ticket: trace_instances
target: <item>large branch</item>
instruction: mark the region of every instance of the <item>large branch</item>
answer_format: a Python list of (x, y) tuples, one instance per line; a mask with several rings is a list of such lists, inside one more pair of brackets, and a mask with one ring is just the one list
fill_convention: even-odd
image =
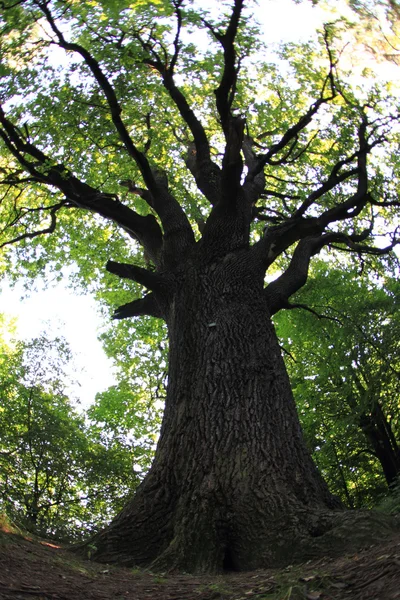
[(186, 161), (187, 166), (195, 178), (198, 187), (214, 207), (220, 200), (222, 194), (234, 201), (238, 193), (243, 166), (241, 156), (244, 122), (242, 118), (231, 116), (231, 107), (236, 89), (237, 69), (235, 62), (234, 42), (243, 5), (243, 0), (235, 0), (234, 6), (228, 27), (224, 34), (218, 32), (208, 23), (204, 21), (224, 49), (224, 69), (220, 84), (216, 92), (217, 106), (226, 139), (226, 145), (222, 171), (211, 159), (209, 144), (204, 128), (189, 105), (186, 98), (176, 85), (174, 79), (174, 68), (176, 64), (179, 52), (179, 37), (182, 20), (180, 9), (180, 2), (174, 2), (177, 21), (177, 31), (174, 43), (175, 52), (168, 64), (166, 60), (167, 50), (162, 46), (162, 56), (155, 49), (156, 40), (152, 38), (152, 43), (143, 40), (139, 34), (135, 35), (148, 55), (144, 62), (159, 72), (164, 85), (193, 136), (193, 143), (189, 146)]
[[(333, 167), (327, 180), (303, 202), (290, 218), (283, 223), (268, 229), (265, 233), (263, 238), (258, 245), (264, 253), (264, 259), (266, 267), (274, 261), (278, 255), (285, 251), (288, 247), (297, 241), (311, 235), (321, 235), (333, 223), (355, 218), (371, 201), (371, 196), (368, 189), (367, 157), (372, 148), (380, 142), (380, 138), (372, 142), (368, 142), (367, 135), (368, 120), (363, 112), (358, 131), (358, 150), (349, 157), (338, 161)], [(345, 200), (313, 217), (305, 217), (304, 213), (308, 208), (313, 207), (315, 211), (318, 207), (315, 202), (341, 183), (357, 176), (357, 190)], [(353, 160), (357, 161), (356, 167), (340, 173), (342, 167), (352, 162)]]
[(229, 125), (227, 131), (227, 139), (222, 164), (222, 200), (226, 205), (230, 204), (233, 208), (242, 192), (241, 180), (243, 170), (242, 147), (243, 147), (245, 122), (244, 118), (240, 116), (234, 117), (229, 117)]
[[(369, 246), (363, 243), (370, 233), (369, 229), (359, 234), (349, 235), (342, 233), (331, 232), (320, 236), (311, 236), (303, 239), (298, 243), (288, 267), (282, 275), (268, 285), (265, 290), (265, 295), (267, 300), (269, 312), (272, 315), (284, 308), (292, 308), (297, 305), (291, 305), (288, 301), (291, 296), (304, 286), (307, 280), (311, 257), (320, 252), (323, 247), (328, 246), (335, 247), (340, 250), (347, 248), (358, 255), (365, 254), (380, 256), (387, 254), (392, 251), (394, 247), (400, 243), (400, 237), (393, 237), (392, 242), (387, 246), (383, 248), (378, 248)], [(335, 244), (341, 244), (338, 248)]]
[(77, 43), (67, 41), (57, 25), (55, 19), (48, 7), (48, 2), (43, 2), (38, 0), (36, 3), (45, 16), (58, 41), (54, 43), (65, 50), (74, 52), (80, 55), (91, 72), (106, 98), (109, 107), (112, 120), (121, 140), (132, 157), (140, 168), (142, 174), (146, 184), (152, 192), (155, 186), (150, 166), (146, 157), (134, 144), (121, 118), (122, 109), (120, 105), (114, 89), (106, 76), (102, 70), (99, 63), (86, 48)]
[(186, 164), (194, 177), (198, 187), (211, 204), (215, 205), (220, 198), (221, 180), (220, 169), (211, 158), (209, 142), (204, 127), (189, 104), (185, 96), (175, 83), (174, 72), (179, 55), (180, 47), (180, 35), (182, 24), (181, 2), (174, 2), (177, 25), (177, 29), (174, 41), (174, 53), (171, 59), (166, 61), (167, 51), (163, 46), (163, 56), (159, 55), (154, 46), (147, 41), (143, 40), (138, 32), (135, 36), (148, 56), (144, 60), (145, 64), (158, 71), (161, 76), (163, 84), (185, 123), (188, 127), (193, 137), (193, 143), (189, 146)]
[(222, 187), (223, 203), (234, 205), (238, 198), (243, 169), (242, 150), (245, 121), (243, 117), (232, 115), (232, 106), (235, 98), (240, 61), (237, 64), (235, 42), (244, 2), (243, 0), (234, 0), (228, 27), (224, 33), (217, 30), (209, 22), (203, 21), (223, 48), (223, 71), (219, 85), (215, 91), (216, 105), (226, 142), (222, 164)]
[[(261, 240), (253, 246), (253, 251), (263, 263), (265, 269), (275, 261), (277, 257), (295, 243), (309, 237), (321, 236), (330, 224), (342, 219), (356, 217), (365, 205), (366, 200), (364, 195), (358, 203), (357, 193), (347, 201), (324, 213), (319, 217), (311, 218), (289, 219), (283, 224), (266, 228), (266, 232)], [(392, 242), (383, 248), (360, 244), (371, 235), (371, 227), (359, 234), (350, 235), (343, 232), (327, 232), (324, 237), (325, 243), (335, 243), (342, 244), (354, 253), (365, 254), (383, 255), (389, 253), (400, 242), (396, 230), (392, 236)]]
[(219, 166), (212, 161), (210, 157), (205, 156), (202, 158), (197, 149), (198, 147), (195, 142), (188, 145), (187, 154), (185, 158), (185, 164), (195, 179), (198, 188), (204, 195), (210, 203), (214, 206), (218, 203), (221, 197), (221, 190), (222, 186), (221, 181), (221, 170)]
[(229, 140), (231, 110), (236, 91), (238, 68), (236, 64), (236, 59), (235, 40), (237, 35), (240, 18), (244, 3), (244, 0), (234, 0), (234, 3), (229, 23), (226, 31), (223, 35), (208, 24), (207, 24), (216, 38), (222, 46), (224, 54), (223, 72), (219, 86), (215, 91), (217, 109), (220, 117), (222, 127), (227, 141)]
[(221, 183), (221, 174), (219, 166), (211, 159), (210, 149), (208, 139), (202, 124), (197, 118), (187, 101), (184, 95), (175, 84), (173, 74), (170, 70), (166, 69), (164, 64), (160, 60), (154, 61), (147, 61), (160, 72), (164, 86), (178, 109), (181, 116), (188, 127), (193, 137), (193, 142), (188, 149), (188, 154), (185, 162), (195, 179), (197, 186), (211, 204), (215, 205), (218, 201), (220, 197)]
[(117, 262), (109, 260), (106, 265), (106, 268), (109, 272), (119, 276), (119, 277), (129, 279), (135, 281), (152, 291), (159, 290), (166, 286), (167, 284), (166, 278), (159, 274), (148, 270), (147, 269), (130, 264)]
[[(261, 196), (264, 191), (266, 180), (264, 170), (262, 170), (251, 180), (246, 180), (243, 186), (243, 189), (250, 204), (255, 205), (257, 201)], [(246, 165), (248, 172), (255, 168), (257, 161), (257, 156), (254, 150), (254, 140), (248, 135), (246, 135), (243, 140), (242, 149)]]
[(5, 115), (0, 105), (0, 135), (9, 151), (24, 168), (36, 181), (58, 188), (75, 207), (87, 209), (115, 222), (143, 245), (149, 257), (155, 264), (159, 266), (162, 241), (161, 229), (153, 215), (143, 216), (121, 203), (116, 196), (102, 193), (89, 185), (81, 181), (61, 165), (52, 165), (51, 159), (42, 151), (31, 143), (23, 139), (19, 131)]
[(181, 206), (169, 192), (167, 186), (159, 184), (159, 180), (153, 171), (145, 154), (137, 149), (131, 138), (121, 117), (122, 109), (113, 87), (102, 70), (99, 63), (86, 48), (77, 43), (67, 41), (58, 27), (54, 18), (48, 7), (48, 3), (37, 0), (37, 5), (42, 11), (57, 39), (57, 45), (67, 51), (72, 51), (80, 55), (91, 72), (95, 80), (105, 95), (109, 107), (112, 120), (122, 142), (130, 155), (138, 165), (144, 181), (154, 200), (154, 207), (161, 220), (164, 230), (165, 238), (164, 251), (168, 257), (167, 262), (172, 261), (177, 252), (187, 248), (194, 244), (194, 235), (189, 222)]
[(265, 295), (267, 300), (269, 312), (271, 316), (283, 308), (288, 307), (288, 298), (305, 285), (308, 275), (308, 271), (311, 257), (319, 251), (327, 241), (324, 242), (324, 236), (306, 237), (298, 243), (288, 267), (282, 275), (268, 285), (265, 290)]
[(196, 181), (197, 186), (211, 204), (214, 205), (218, 202), (220, 196), (221, 182), (221, 175), (219, 166), (211, 159), (210, 149), (208, 139), (202, 124), (197, 118), (184, 95), (175, 84), (173, 74), (170, 70), (166, 69), (164, 64), (159, 60), (147, 61), (160, 72), (164, 86), (178, 109), (181, 116), (188, 127), (193, 137), (193, 142), (188, 149), (188, 154), (186, 158), (186, 164)]
[(158, 318), (165, 318), (156, 300), (154, 294), (151, 293), (141, 298), (125, 304), (116, 309), (113, 315), (113, 319), (119, 320), (120, 319), (130, 318), (140, 316), (152, 316)]

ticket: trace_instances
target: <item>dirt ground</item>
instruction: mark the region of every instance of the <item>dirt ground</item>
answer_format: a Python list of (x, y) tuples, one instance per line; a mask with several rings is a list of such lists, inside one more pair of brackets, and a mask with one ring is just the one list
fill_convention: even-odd
[(220, 576), (160, 575), (137, 569), (118, 568), (81, 560), (64, 548), (14, 533), (5, 527), (0, 530), (0, 600), (151, 600), (246, 600), (400, 600), (400, 534), (396, 534), (387, 543), (369, 547), (358, 553), (332, 560), (324, 558), (300, 565), (290, 566), (283, 570), (265, 570), (243, 573), (232, 573)]

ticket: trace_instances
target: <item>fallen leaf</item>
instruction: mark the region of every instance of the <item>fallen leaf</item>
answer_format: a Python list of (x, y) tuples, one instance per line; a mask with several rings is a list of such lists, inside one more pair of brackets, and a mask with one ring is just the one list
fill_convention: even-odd
[(331, 586), (337, 589), (344, 589), (349, 586), (348, 585), (348, 584), (344, 582), (333, 582), (332, 581)]
[(307, 600), (318, 600), (321, 598), (322, 594), (323, 593), (319, 592), (315, 591), (316, 592), (310, 591), (312, 592), (308, 592), (306, 595)]

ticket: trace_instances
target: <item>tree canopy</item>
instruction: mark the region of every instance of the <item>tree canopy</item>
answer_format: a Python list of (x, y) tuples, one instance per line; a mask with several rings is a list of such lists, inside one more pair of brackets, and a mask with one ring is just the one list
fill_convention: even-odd
[[(273, 245), (266, 265), (284, 259), (302, 239), (297, 255), (311, 256), (327, 245), (360, 253), (381, 254), (397, 242), (397, 205), (395, 146), (398, 138), (396, 101), (382, 83), (354, 89), (339, 70), (339, 58), (330, 48), (330, 28), (325, 29), (321, 45), (285, 46), (277, 62), (265, 62), (254, 25), (250, 25), (250, 11), (257, 13), (255, 5), (236, 2), (230, 20), (226, 21), (224, 4), (210, 15), (186, 2), (155, 2), (149, 5), (104, 3), (26, 2), (6, 3), (2, 9), (1, 112), (3, 215), (3, 244), (19, 241), (16, 252), (24, 276), (47, 268), (60, 272), (67, 264), (79, 264), (79, 277), (85, 286), (117, 288), (111, 300), (128, 297), (103, 269), (110, 257), (125, 261), (140, 253), (138, 242), (144, 247), (146, 259), (157, 267), (179, 246), (180, 252), (192, 246), (226, 178), (232, 187), (228, 195), (246, 194), (253, 241), (264, 252)], [(149, 297), (129, 309), (143, 314), (152, 302)], [(145, 274), (128, 274), (152, 287)], [(170, 226), (180, 234), (171, 235), (167, 233)], [(163, 247), (167, 235), (172, 248)], [(223, 35), (224, 21), (230, 25)], [(112, 262), (109, 271), (119, 270)], [(251, 63), (256, 55), (257, 69)], [(269, 233), (261, 235), (267, 224)]]
[[(156, 421), (165, 380), (167, 387), (160, 438), (152, 467), (135, 493), (109, 527), (95, 538), (96, 556), (102, 560), (189, 570), (249, 569), (296, 560), (344, 538), (333, 532), (340, 501), (332, 495), (312, 461), (304, 440), (271, 317), (303, 303), (289, 300), (306, 285), (313, 257), (335, 257), (350, 274), (371, 268), (382, 277), (386, 267), (395, 268), (399, 229), (398, 160), (399, 124), (398, 93), (390, 83), (352, 76), (341, 65), (334, 25), (325, 25), (316, 42), (283, 45), (273, 59), (262, 43), (256, 18), (262, 9), (252, 0), (231, 0), (206, 8), (191, 0), (134, 1), (10, 0), (1, 4), (0, 174), (2, 221), (3, 272), (28, 279), (40, 273), (71, 277), (77, 285), (95, 292), (120, 324), (104, 337), (109, 351), (116, 355), (123, 381), (99, 399), (91, 414), (105, 417), (117, 435), (125, 428), (119, 422), (132, 382), (149, 388), (146, 394), (135, 393), (134, 403), (146, 405)], [(354, 423), (371, 442), (381, 398), (362, 371), (382, 368), (358, 338), (342, 375), (341, 337), (350, 339), (349, 328), (337, 334), (335, 371)], [(152, 418), (135, 423), (145, 436), (153, 432)], [(148, 361), (150, 347), (162, 371), (157, 375)], [(364, 287), (346, 288), (347, 302)], [(168, 366), (163, 339), (169, 337)], [(380, 337), (371, 323), (370, 338)], [(327, 290), (322, 276), (320, 293)], [(365, 405), (369, 393), (374, 406)], [(133, 323), (124, 319), (146, 317)]]

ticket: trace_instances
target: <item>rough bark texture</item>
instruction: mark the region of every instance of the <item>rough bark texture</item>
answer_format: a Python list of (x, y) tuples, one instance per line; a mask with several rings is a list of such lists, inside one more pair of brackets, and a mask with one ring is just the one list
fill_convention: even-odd
[(318, 515), (337, 505), (316, 469), (304, 444), (288, 379), (263, 292), (263, 271), (251, 257), (251, 252), (244, 250), (231, 254), (205, 268), (190, 263), (183, 273), (169, 306), (167, 319), (170, 338), (169, 386), (163, 425), (154, 463), (149, 474), (131, 501), (106, 531), (95, 540), (97, 559), (164, 568), (178, 568), (193, 572), (233, 569), (243, 570), (287, 563), (295, 555), (297, 541), (318, 535)]

